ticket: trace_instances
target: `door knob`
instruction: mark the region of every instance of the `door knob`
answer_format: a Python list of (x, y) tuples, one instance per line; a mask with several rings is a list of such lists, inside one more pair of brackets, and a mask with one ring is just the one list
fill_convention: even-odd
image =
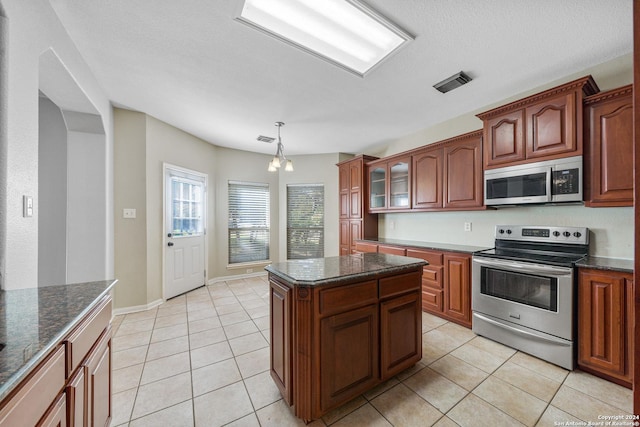
[(168, 246), (171, 247), (175, 244), (172, 242), (168, 242)]
[(167, 237), (171, 238), (172, 237), (172, 233), (168, 233)]

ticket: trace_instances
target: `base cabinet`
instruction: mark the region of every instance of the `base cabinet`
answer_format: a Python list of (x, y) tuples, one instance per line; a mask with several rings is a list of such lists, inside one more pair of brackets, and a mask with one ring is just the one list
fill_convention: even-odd
[(112, 418), (111, 407), (111, 334), (110, 322), (112, 310), (111, 297), (106, 295), (93, 308), (30, 374), (27, 378), (0, 403), (0, 427), (33, 426), (79, 427), (83, 426), (102, 427), (109, 426)]
[(633, 275), (626, 273), (588, 269), (579, 269), (578, 306), (578, 363), (581, 368), (587, 371), (631, 388), (633, 360), (632, 354), (633, 348)]
[(422, 259), (430, 263), (423, 267), (422, 286), (422, 310), (454, 322), (471, 329), (471, 255), (457, 253), (415, 249), (407, 249), (407, 256)]
[(421, 266), (409, 272), (381, 275), (370, 280), (312, 286), (298, 286), (270, 273), (269, 278), (271, 297), (271, 375), (287, 403), (294, 406), (296, 416), (306, 421), (314, 420), (418, 362), (422, 357), (422, 321), (420, 305)]

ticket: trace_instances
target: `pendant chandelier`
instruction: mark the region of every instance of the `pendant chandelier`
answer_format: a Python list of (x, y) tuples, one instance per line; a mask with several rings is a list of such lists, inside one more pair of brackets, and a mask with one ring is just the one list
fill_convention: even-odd
[(284, 154), (284, 148), (281, 139), (280, 132), (280, 128), (286, 124), (283, 122), (276, 122), (275, 124), (278, 128), (278, 136), (277, 151), (273, 159), (269, 164), (268, 169), (269, 172), (274, 172), (282, 166), (284, 166), (284, 170), (289, 172), (294, 171), (292, 161), (287, 159)]

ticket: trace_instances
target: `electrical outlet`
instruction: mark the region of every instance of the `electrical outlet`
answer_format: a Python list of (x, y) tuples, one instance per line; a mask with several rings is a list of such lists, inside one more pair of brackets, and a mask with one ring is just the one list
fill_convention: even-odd
[(391, 230), (395, 230), (395, 221), (390, 221), (390, 228)]
[(464, 231), (466, 232), (470, 232), (472, 229), (472, 223), (470, 222), (465, 222), (464, 225)]
[(136, 209), (129, 208), (125, 208), (124, 210), (123, 208), (123, 218), (128, 219), (135, 219), (136, 217)]

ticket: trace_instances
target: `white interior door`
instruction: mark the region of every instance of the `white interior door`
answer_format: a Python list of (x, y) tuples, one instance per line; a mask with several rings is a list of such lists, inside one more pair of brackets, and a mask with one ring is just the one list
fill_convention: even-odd
[(207, 176), (196, 172), (165, 165), (165, 238), (164, 255), (165, 263), (164, 286), (164, 298), (168, 299), (184, 293), (203, 285), (206, 279), (205, 263), (206, 255), (205, 234), (206, 226), (205, 222), (206, 214), (206, 184)]

